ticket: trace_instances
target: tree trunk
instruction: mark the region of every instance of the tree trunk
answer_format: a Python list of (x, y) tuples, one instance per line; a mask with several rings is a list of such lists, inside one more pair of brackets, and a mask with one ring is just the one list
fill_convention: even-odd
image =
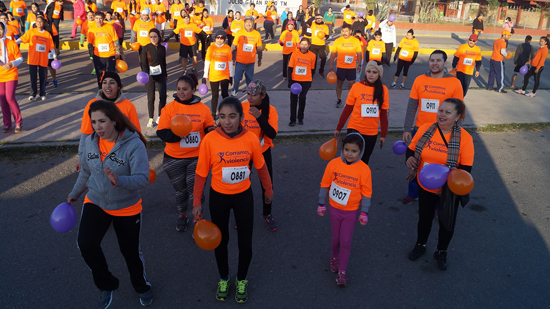
[(421, 2), (420, 0), (416, 0), (415, 3), (415, 8), (414, 12), (413, 23), (418, 23), (419, 14), (420, 12)]
[(541, 12), (539, 20), (538, 29), (538, 30), (542, 30), (542, 28), (545, 16), (545, 8), (543, 7), (541, 7)]

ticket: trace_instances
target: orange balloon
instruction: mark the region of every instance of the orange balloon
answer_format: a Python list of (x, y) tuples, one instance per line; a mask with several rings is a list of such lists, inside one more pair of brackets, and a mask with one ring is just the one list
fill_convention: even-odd
[(136, 42), (131, 44), (131, 49), (135, 51), (138, 51), (141, 45), (138, 43)]
[(260, 13), (259, 16), (259, 18), (263, 18), (264, 16), (264, 15)]
[(174, 28), (175, 26), (174, 22), (172, 20), (169, 24), (170, 29), (171, 28)]
[(178, 136), (183, 137), (189, 135), (192, 129), (192, 124), (191, 120), (185, 115), (183, 114), (179, 114), (175, 116), (174, 116), (171, 121), (170, 127), (173, 133)]
[(454, 76), (456, 76), (457, 73), (456, 70), (452, 69), (454, 70), (449, 71), (448, 73)]
[(512, 52), (508, 52), (506, 56), (503, 57), (506, 59), (511, 59), (513, 55), (512, 56)]
[(119, 72), (123, 73), (127, 71), (128, 67), (127, 63), (124, 61), (119, 59), (119, 60), (116, 61), (116, 67)]
[(322, 159), (328, 161), (332, 159), (333, 159), (336, 154), (337, 150), (337, 142), (336, 138), (332, 138), (332, 139), (328, 141), (321, 146), (319, 150), (319, 154)]
[(198, 219), (200, 220), (196, 222), (193, 233), (195, 242), (201, 249), (206, 250), (213, 250), (218, 247), (221, 242), (221, 231), (216, 225), (209, 221), (202, 219)]
[(302, 29), (299, 29), (298, 32), (298, 34), (302, 34)]
[(149, 183), (153, 183), (156, 179), (156, 173), (153, 169), (149, 168)]
[(82, 25), (83, 21), (79, 18), (76, 19), (76, 24), (78, 25)]
[(321, 31), (320, 30), (317, 34), (317, 36), (319, 39), (323, 39), (325, 37), (325, 33)]
[(455, 169), (450, 172), (448, 176), (447, 183), (450, 190), (454, 193), (458, 195), (465, 195), (471, 192), (474, 186), (474, 182), (473, 178), (470, 173), (464, 170), (459, 169)]
[(337, 82), (337, 77), (336, 73), (332, 72), (329, 72), (327, 75), (327, 79), (328, 83), (333, 84)]

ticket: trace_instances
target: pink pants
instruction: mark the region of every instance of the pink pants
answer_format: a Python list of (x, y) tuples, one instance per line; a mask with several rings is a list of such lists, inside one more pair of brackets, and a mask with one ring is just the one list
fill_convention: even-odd
[(357, 218), (357, 210), (351, 211), (346, 211), (335, 208), (329, 204), (329, 212), (332, 229), (331, 252), (333, 258), (339, 258), (339, 270), (346, 271), (347, 265), (351, 250), (351, 242)]
[(71, 35), (72, 37), (76, 37), (77, 29), (79, 26), (76, 22), (76, 18), (73, 23), (73, 26)]
[(15, 79), (14, 81), (0, 82), (0, 99), (1, 107), (3, 118), (4, 127), (12, 127), (12, 122), (11, 117), (12, 113), (15, 120), (16, 125), (22, 125), (22, 118), (19, 106), (15, 97), (15, 91), (19, 82)]

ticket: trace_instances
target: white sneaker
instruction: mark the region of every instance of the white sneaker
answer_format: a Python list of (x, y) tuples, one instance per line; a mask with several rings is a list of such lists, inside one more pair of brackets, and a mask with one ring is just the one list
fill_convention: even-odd
[(160, 121), (160, 117), (161, 116), (157, 117), (156, 123), (157, 125)]
[(148, 123), (147, 126), (149, 128), (153, 128), (155, 123), (154, 124), (154, 119), (152, 118), (150, 118)]
[(521, 90), (516, 90), (515, 93), (525, 95), (525, 91), (520, 89)]
[(231, 96), (236, 97), (237, 95), (237, 91), (233, 90), (231, 94)]
[(525, 96), (528, 97), (535, 97), (536, 95), (536, 93), (529, 93), (527, 94), (526, 92)]
[(392, 88), (396, 88), (396, 84), (397, 83), (393, 82), (390, 87)]
[(47, 97), (43, 96), (40, 98), (42, 101), (46, 100), (46, 98)]
[(28, 100), (31, 101), (35, 100), (35, 97), (33, 96), (29, 96)]
[(404, 83), (401, 83), (400, 87), (401, 89), (405, 88), (405, 87)]

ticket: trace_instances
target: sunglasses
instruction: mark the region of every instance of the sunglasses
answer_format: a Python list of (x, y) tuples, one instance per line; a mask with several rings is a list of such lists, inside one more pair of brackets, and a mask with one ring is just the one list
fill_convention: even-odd
[(226, 39), (222, 36), (217, 36), (216, 39)]
[(477, 42), (474, 40), (470, 40), (472, 39), (468, 40), (471, 42)]

